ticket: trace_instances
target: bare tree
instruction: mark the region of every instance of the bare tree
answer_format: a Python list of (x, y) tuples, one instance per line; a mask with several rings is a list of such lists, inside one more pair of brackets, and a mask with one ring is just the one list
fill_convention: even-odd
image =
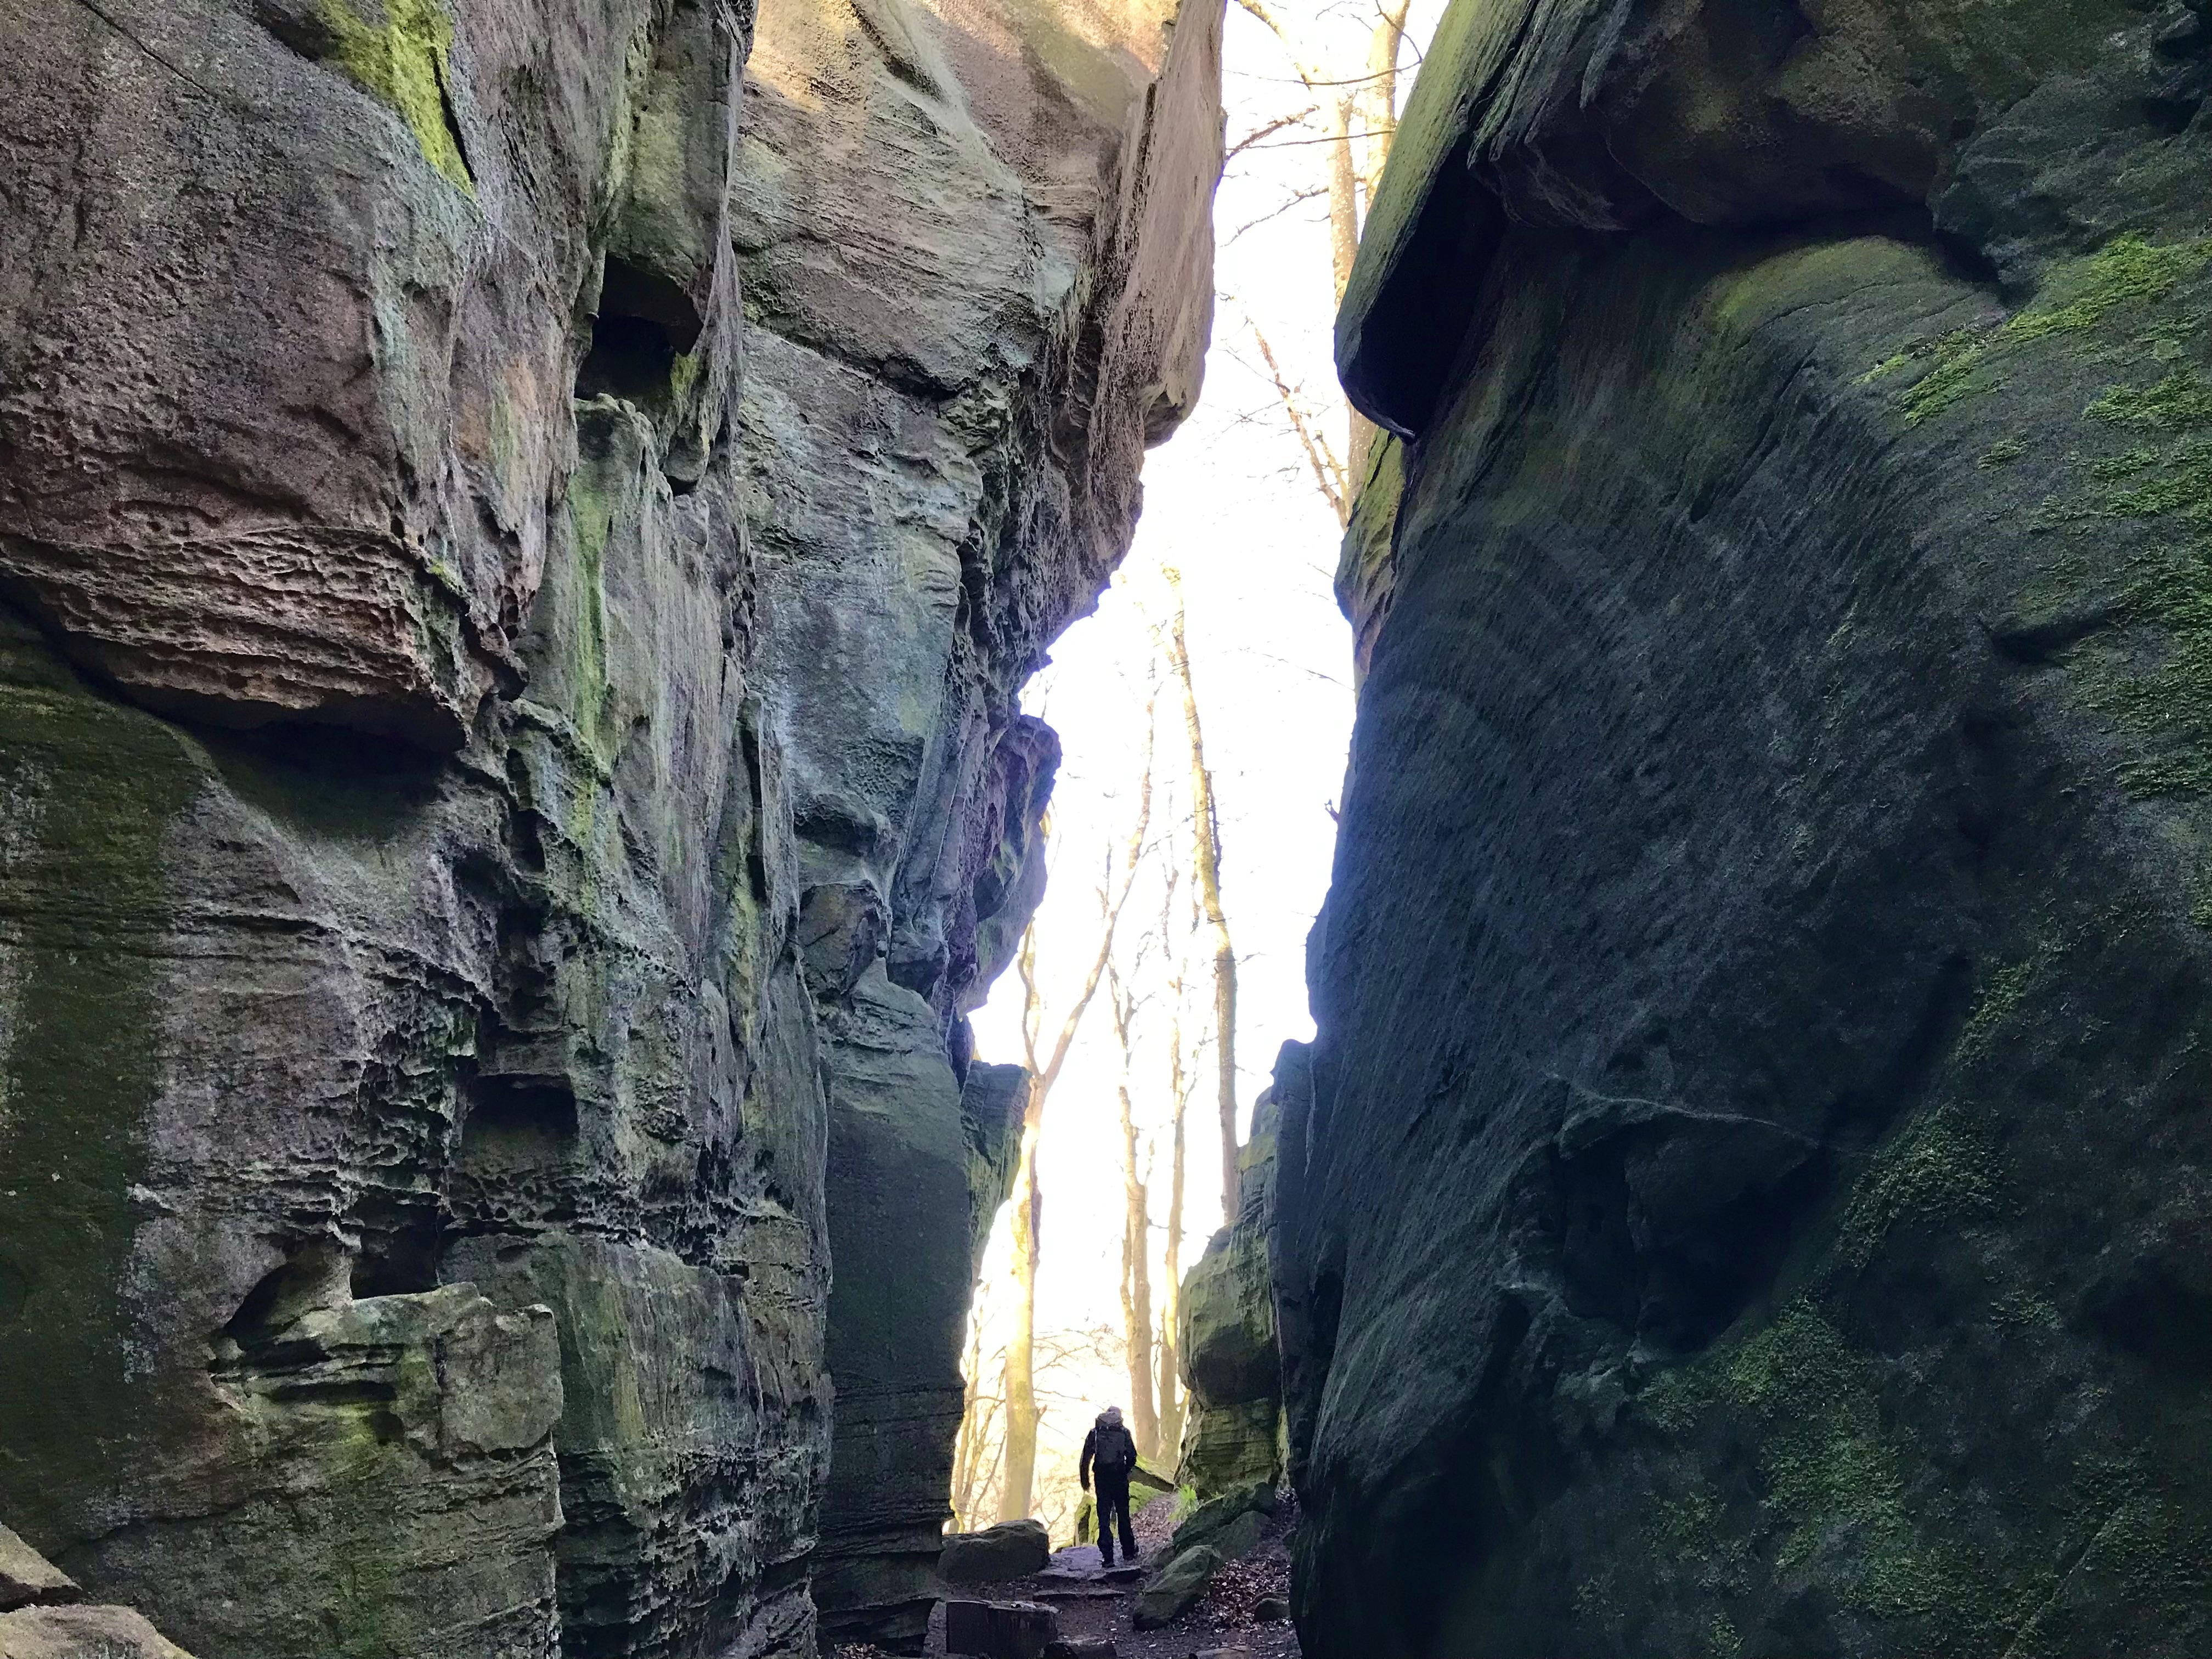
[(1186, 616), (1179, 570), (1169, 566), (1164, 572), (1173, 602), (1166, 640), (1170, 665), (1181, 687), (1189, 759), (1194, 828), (1193, 872), (1197, 899), (1213, 938), (1213, 995), (1218, 1082), (1217, 1103), (1221, 1146), (1224, 1217), (1233, 1221), (1237, 1207), (1237, 1105), (1235, 1056), (1237, 961), (1221, 895), (1219, 829), (1212, 777), (1205, 758), (1200, 711), (1187, 642)]
[[(1305, 93), (1316, 101), (1302, 114), (1265, 124), (1231, 153), (1261, 145), (1273, 133), (1325, 110), (1328, 120), (1322, 150), (1334, 298), (1340, 305), (1346, 290), (1366, 217), (1372, 205), (1396, 129), (1399, 71), (1412, 0), (1374, 0), (1376, 15), (1368, 33), (1364, 75), (1340, 75), (1323, 52), (1294, 34), (1265, 0), (1237, 0), (1240, 6), (1275, 35)], [(1296, 432), (1317, 486), (1341, 524), (1348, 523), (1351, 504), (1376, 430), (1358, 410), (1344, 406), (1347, 441), (1342, 459), (1285, 374), (1258, 324), (1253, 327), (1277, 394)]]
[(1124, 847), (1117, 879), (1109, 850), (1106, 878), (1099, 889), (1101, 915), (1098, 944), (1079, 994), (1066, 1012), (1048, 1056), (1042, 1049), (1044, 1014), (1037, 975), (1035, 923), (1024, 933), (1016, 963), (1024, 994), (1022, 1033), (1030, 1080), (1011, 1214), (1015, 1297), (1013, 1332), (1008, 1345), (1005, 1370), (1005, 1451), (999, 1517), (1002, 1522), (1029, 1517), (1033, 1505), (1038, 1411), (1035, 1383), (1036, 1280), (1041, 1243), (1042, 1194), (1037, 1175), (1037, 1152), (1046, 1103), (1111, 958), (1115, 933), (1146, 851), (1152, 808), (1154, 710), (1149, 700), (1146, 710), (1146, 733), (1135, 819)]
[(1004, 1448), (1001, 1395), (984, 1394), (981, 1382), (987, 1370), (982, 1348), (983, 1324), (980, 1307), (971, 1319), (969, 1348), (963, 1370), (964, 1392), (963, 1419), (956, 1445), (952, 1501), (954, 1531), (971, 1531), (979, 1528), (1000, 1478)]
[[(1255, 320), (1250, 325), (1273, 385), (1299, 443), (1319, 489), (1341, 526), (1349, 523), (1353, 487), (1344, 462), (1337, 456), (1324, 428), (1307, 410), (1298, 389), (1289, 381), (1265, 332)], [(1361, 418), (1352, 412), (1355, 423)]]
[(1151, 1231), (1147, 1171), (1139, 1165), (1138, 1129), (1131, 1086), (1137, 997), (1109, 963), (1109, 1003), (1121, 1061), (1118, 1086), (1125, 1206), (1120, 1294), (1127, 1369), (1129, 1376), (1133, 1435), (1140, 1455), (1152, 1459), (1160, 1456), (1159, 1424), (1155, 1407), (1152, 1372), (1152, 1315), (1150, 1277)]
[(1358, 173), (1352, 156), (1352, 121), (1362, 103), (1358, 83), (1334, 75), (1322, 58), (1295, 37), (1264, 0), (1238, 0), (1238, 4), (1276, 36), (1304, 88), (1329, 113), (1328, 142), (1326, 147), (1331, 250), (1337, 298), (1341, 298), (1357, 246), (1358, 234)]
[[(1170, 1119), (1170, 1182), (1159, 1337), (1156, 1349), (1157, 1379), (1156, 1397), (1163, 1455), (1178, 1455), (1187, 1403), (1180, 1392), (1179, 1355), (1179, 1312), (1186, 1176), (1186, 1115), (1192, 1090), (1192, 1075), (1186, 1065), (1182, 1018), (1185, 992), (1185, 957), (1179, 945), (1170, 951), (1167, 994), (1170, 1018), (1167, 1049)], [(1177, 886), (1176, 874), (1171, 869), (1163, 892), (1161, 933), (1164, 942), (1172, 937)], [(1189, 926), (1178, 937), (1188, 939), (1198, 920), (1194, 905)]]
[(1376, 23), (1370, 33), (1367, 69), (1364, 85), (1361, 222), (1371, 209), (1396, 129), (1399, 65), (1402, 54), (1412, 0), (1379, 0)]

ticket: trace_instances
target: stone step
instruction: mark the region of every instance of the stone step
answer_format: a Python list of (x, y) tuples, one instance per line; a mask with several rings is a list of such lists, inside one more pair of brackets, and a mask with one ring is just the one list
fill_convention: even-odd
[(965, 1600), (945, 1601), (945, 1647), (948, 1656), (971, 1656), (973, 1659), (1042, 1659), (1058, 1637), (1058, 1613), (1055, 1608), (1034, 1601), (1000, 1602)]

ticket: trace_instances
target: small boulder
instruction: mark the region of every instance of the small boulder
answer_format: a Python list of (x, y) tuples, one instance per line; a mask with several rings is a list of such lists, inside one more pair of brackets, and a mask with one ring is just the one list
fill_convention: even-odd
[(1252, 1606), (1251, 1615), (1256, 1622), (1264, 1624), (1286, 1622), (1291, 1615), (1288, 1601), (1285, 1597), (1270, 1595), (1258, 1598)]
[[(1177, 1527), (1169, 1548), (1176, 1553), (1200, 1544), (1213, 1544), (1225, 1558), (1241, 1554), (1252, 1547), (1277, 1509), (1278, 1498), (1273, 1484), (1262, 1480), (1236, 1487), (1201, 1504)], [(1233, 1528), (1240, 1528), (1234, 1548), (1219, 1540)], [(1256, 1517), (1256, 1524), (1248, 1523), (1248, 1517)]]
[(8, 1528), (0, 1525), (0, 1613), (36, 1603), (51, 1605), (79, 1601), (82, 1593), (73, 1581)]
[(1267, 1528), (1268, 1517), (1256, 1511), (1249, 1510), (1231, 1521), (1205, 1540), (1226, 1559), (1235, 1559), (1246, 1554), (1260, 1543)]
[(978, 1532), (951, 1534), (945, 1540), (939, 1559), (939, 1576), (950, 1584), (1000, 1582), (1025, 1577), (1044, 1571), (1051, 1557), (1048, 1531), (1040, 1520), (1024, 1519), (995, 1525)]
[(113, 1606), (33, 1606), (0, 1614), (0, 1659), (191, 1659), (189, 1655), (164, 1638), (145, 1618), (131, 1609)]
[(1209, 1546), (1200, 1545), (1178, 1553), (1138, 1592), (1133, 1601), (1133, 1620), (1137, 1630), (1159, 1629), (1175, 1621), (1197, 1602), (1225, 1559)]
[(1041, 1659), (1057, 1638), (1057, 1611), (1033, 1601), (995, 1602), (949, 1599), (945, 1603), (945, 1649), (948, 1655), (974, 1656), (974, 1659)]

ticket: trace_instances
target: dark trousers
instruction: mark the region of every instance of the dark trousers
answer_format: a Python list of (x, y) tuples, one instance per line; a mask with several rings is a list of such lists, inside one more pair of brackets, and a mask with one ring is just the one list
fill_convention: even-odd
[(1117, 1478), (1101, 1469), (1095, 1475), (1097, 1540), (1104, 1564), (1112, 1565), (1115, 1559), (1113, 1534), (1116, 1516), (1122, 1553), (1126, 1559), (1133, 1562), (1139, 1555), (1132, 1522), (1128, 1476), (1124, 1474)]

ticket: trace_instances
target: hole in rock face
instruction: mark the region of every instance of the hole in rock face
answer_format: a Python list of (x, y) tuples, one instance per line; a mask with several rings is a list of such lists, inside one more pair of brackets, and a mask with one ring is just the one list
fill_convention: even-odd
[(578, 397), (611, 395), (634, 402), (649, 402), (665, 393), (672, 384), (676, 352), (665, 329), (647, 319), (603, 315), (593, 325), (592, 346), (578, 377)]
[(579, 1127), (577, 1103), (573, 1090), (556, 1081), (543, 1078), (503, 1079), (479, 1079), (476, 1099), (465, 1120), (459, 1164), (471, 1173), (567, 1163), (573, 1151)]
[(2167, 97), (2153, 97), (2143, 100), (2142, 111), (2146, 124), (2154, 130), (2167, 136), (2177, 136), (2187, 131), (2194, 122), (2203, 102), (2202, 96), (2185, 94)]
[(1534, 1201), (1539, 1231), (1553, 1235), (1566, 1303), (1581, 1317), (1601, 1319), (1662, 1348), (1686, 1353), (1704, 1347), (1773, 1281), (1801, 1222), (1817, 1206), (1831, 1176), (1830, 1159), (1813, 1142), (1775, 1123), (1656, 1107), (1650, 1102), (1589, 1095), (1584, 1109), (1599, 1127), (1578, 1128), (1577, 1140), (1553, 1159)]
[(1311, 1324), (1310, 1344), (1316, 1373), (1325, 1372), (1334, 1357), (1341, 1316), (1344, 1285), (1341, 1272), (1332, 1267), (1324, 1268), (1314, 1277), (1311, 1296)]
[(2212, 1288), (2206, 1285), (2203, 1272), (2156, 1259), (2141, 1263), (2093, 1288), (2087, 1305), (2093, 1322), (2107, 1340), (2171, 1376), (2200, 1386), (2212, 1375)]
[(578, 375), (577, 397), (611, 395), (643, 404), (658, 403), (672, 396), (677, 358), (696, 348), (704, 321), (688, 293), (665, 276), (616, 255), (607, 256), (598, 311), (593, 321), (591, 343)]
[(33, 1285), (32, 1278), (27, 1269), (6, 1258), (0, 1258), (0, 1324), (14, 1322), (21, 1317), (28, 1301)]
[(351, 1268), (351, 1291), (356, 1299), (427, 1291), (436, 1288), (439, 1220), (434, 1200), (372, 1195), (362, 1200), (356, 1213), (362, 1244)]

